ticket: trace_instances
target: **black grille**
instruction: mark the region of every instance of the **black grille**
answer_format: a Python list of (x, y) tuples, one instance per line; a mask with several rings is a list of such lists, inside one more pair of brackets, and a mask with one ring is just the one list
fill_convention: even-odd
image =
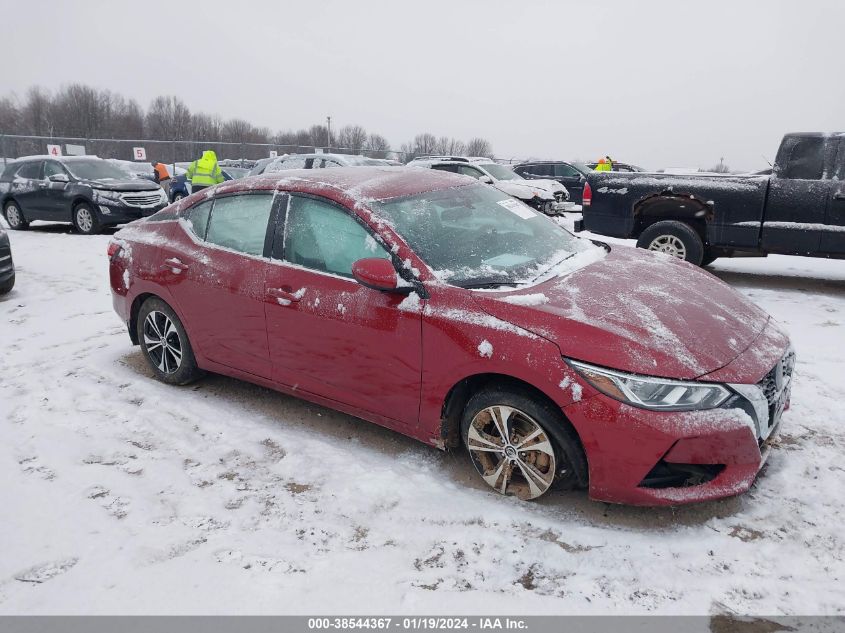
[(778, 371), (782, 372), (784, 383), (791, 380), (794, 369), (795, 361), (795, 353), (791, 349), (767, 374), (758, 384), (764, 392), (768, 403), (770, 407), (775, 406), (780, 395), (777, 382)]

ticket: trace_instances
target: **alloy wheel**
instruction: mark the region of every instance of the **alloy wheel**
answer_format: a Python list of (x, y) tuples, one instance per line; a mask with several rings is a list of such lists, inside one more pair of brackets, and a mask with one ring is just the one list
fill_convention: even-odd
[(19, 210), (15, 204), (9, 204), (6, 208), (6, 218), (11, 228), (18, 228), (22, 223), (22, 219)]
[(485, 482), (500, 493), (514, 495), (524, 500), (537, 498), (549, 489), (555, 478), (556, 461), (555, 454), (550, 438), (544, 429), (531, 417), (518, 409), (502, 405), (496, 405), (485, 408), (477, 413), (469, 426), (466, 442), (474, 463)]
[(86, 207), (82, 206), (76, 209), (76, 224), (80, 231), (84, 233), (89, 233), (93, 229), (94, 223), (93, 217), (90, 210)]
[(674, 257), (681, 259), (685, 259), (687, 254), (687, 250), (682, 240), (673, 235), (661, 235), (652, 240), (648, 247), (648, 250), (666, 253)]
[(144, 344), (149, 357), (161, 372), (165, 374), (173, 374), (181, 367), (183, 351), (182, 343), (177, 330), (171, 318), (159, 311), (152, 311), (147, 316), (144, 322), (143, 333)]

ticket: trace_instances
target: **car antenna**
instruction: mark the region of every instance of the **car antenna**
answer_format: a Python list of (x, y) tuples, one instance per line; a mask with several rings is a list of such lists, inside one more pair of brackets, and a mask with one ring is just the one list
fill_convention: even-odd
[(773, 168), (773, 163), (763, 154), (761, 154), (761, 155), (766, 162), (768, 163), (771, 168)]

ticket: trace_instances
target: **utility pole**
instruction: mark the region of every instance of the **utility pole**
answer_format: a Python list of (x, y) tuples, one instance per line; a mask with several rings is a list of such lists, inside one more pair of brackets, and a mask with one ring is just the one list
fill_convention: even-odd
[(330, 150), (331, 148), (331, 116), (327, 116), (327, 149)]

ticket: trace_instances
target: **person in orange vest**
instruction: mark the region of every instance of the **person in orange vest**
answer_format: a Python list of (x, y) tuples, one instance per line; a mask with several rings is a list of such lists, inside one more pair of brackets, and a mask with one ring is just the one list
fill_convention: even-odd
[(154, 179), (165, 191), (169, 198), (170, 181), (171, 177), (165, 164), (153, 160), (152, 165), (154, 169)]

